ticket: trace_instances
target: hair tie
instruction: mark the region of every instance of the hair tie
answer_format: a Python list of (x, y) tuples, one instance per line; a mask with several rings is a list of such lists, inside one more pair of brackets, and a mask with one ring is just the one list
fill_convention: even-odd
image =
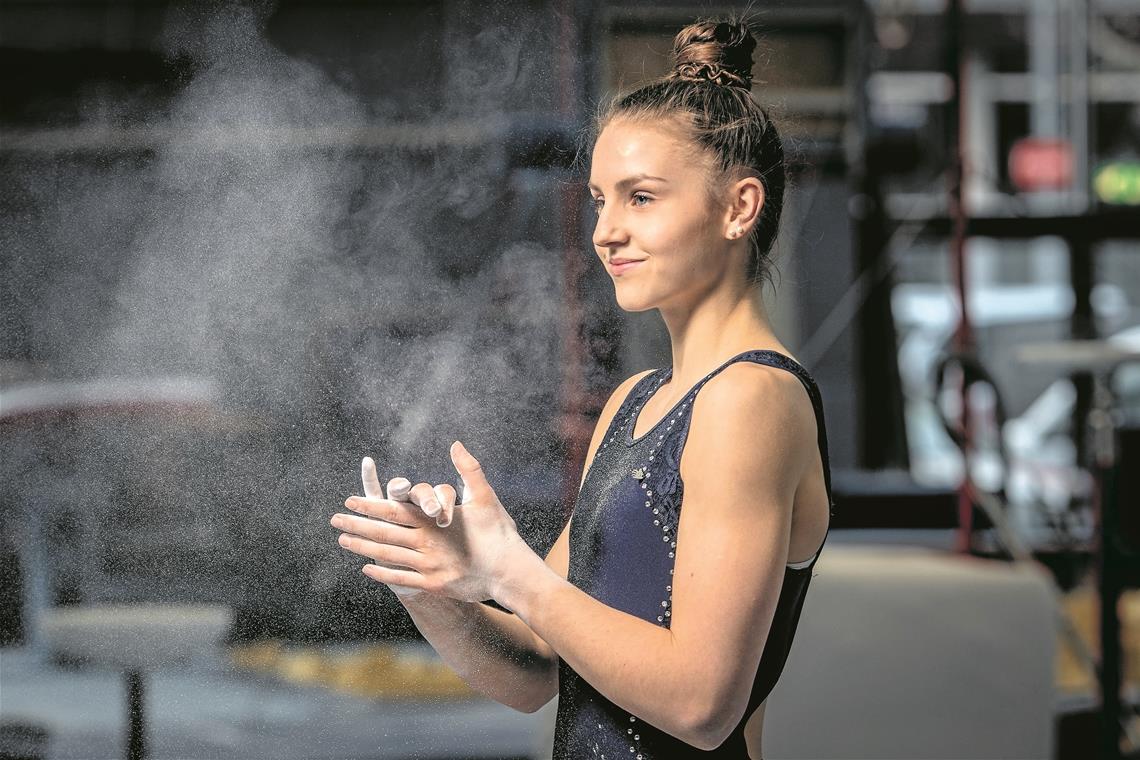
[(744, 77), (738, 73), (713, 63), (684, 63), (677, 66), (673, 73), (679, 78), (694, 81), (703, 79), (722, 86), (734, 86), (750, 90), (752, 82), (750, 77)]

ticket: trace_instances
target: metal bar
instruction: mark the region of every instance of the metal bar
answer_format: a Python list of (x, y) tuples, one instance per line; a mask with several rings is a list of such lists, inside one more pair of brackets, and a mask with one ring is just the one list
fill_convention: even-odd
[[(1071, 208), (1076, 212), (1086, 212), (1089, 208), (1089, 118), (1090, 96), (1095, 94), (1089, 73), (1088, 60), (1088, 0), (1068, 0), (1070, 13), (1068, 22), (1070, 67), (1069, 76), (1064, 79), (1062, 84), (1067, 88), (1069, 115), (1069, 137), (1074, 159)], [(1134, 90), (1135, 99), (1140, 100), (1140, 83), (1135, 83)], [(1137, 77), (1131, 76), (1123, 78), (1134, 83)], [(1122, 79), (1120, 89), (1124, 89), (1125, 83)]]
[(1058, 69), (1058, 46), (1056, 0), (1038, 0), (1029, 7), (1026, 22), (1027, 43), (1032, 92), (1030, 112), (1030, 135), (1038, 137), (1058, 137), (1060, 129), (1058, 114), (1059, 102), (1057, 89)]
[[(577, 498), (579, 477), (585, 462), (591, 435), (591, 426), (585, 413), (588, 400), (585, 385), (585, 371), (588, 358), (582, 336), (584, 310), (582, 306), (580, 282), (584, 273), (585, 260), (581, 253), (582, 245), (580, 210), (582, 196), (571, 183), (561, 182), (559, 195), (560, 243), (562, 247), (563, 285), (562, 303), (564, 312), (562, 342), (561, 434), (564, 446), (562, 489), (563, 518), (568, 519)], [(581, 37), (580, 14), (577, 0), (560, 0), (558, 7), (559, 38), (558, 57), (560, 115), (569, 121), (578, 117), (580, 91), (575, 84), (583, 79), (577, 67), (582, 59), (578, 54)]]
[[(884, 71), (873, 74), (868, 82), (868, 89), (875, 103), (919, 105), (933, 105), (947, 102), (951, 96), (949, 81), (944, 72), (916, 71)], [(1119, 71), (1075, 72), (1058, 74), (1059, 87), (1074, 94), (1070, 96), (1078, 103), (1090, 99), (1095, 102), (1128, 103), (1140, 102), (1140, 80), (1134, 72)], [(1013, 103), (1027, 103), (1033, 100), (1032, 76), (1026, 73), (1008, 72), (974, 73), (974, 83), (984, 83), (994, 102)], [(1085, 24), (1081, 13), (1074, 13), (1073, 25), (1080, 26)]]
[[(966, 221), (965, 230), (967, 238), (975, 236), (1011, 239), (1027, 239), (1044, 236), (1054, 236), (1066, 239), (1081, 238), (1091, 241), (1114, 239), (1140, 239), (1140, 216), (1135, 209), (1123, 209), (1118, 212), (1107, 210), (1078, 215), (1027, 216), (1019, 217), (973, 217)], [(955, 220), (946, 216), (932, 216), (924, 218), (898, 219), (923, 224), (921, 235), (937, 237), (944, 237), (954, 229)]]
[[(963, 24), (962, 0), (948, 0), (947, 13), (946, 67), (953, 81), (955, 97), (949, 102), (948, 126), (951, 163), (948, 173), (950, 184), (948, 196), (952, 233), (950, 249), (952, 269), (960, 305), (960, 318), (953, 337), (954, 350), (960, 355), (970, 355), (973, 350), (973, 337), (970, 325), (967, 293), (966, 264), (967, 217), (964, 205), (965, 170), (967, 158), (964, 154), (967, 142), (963, 133), (967, 127), (966, 98), (965, 87), (968, 75), (967, 63), (961, 51)], [(970, 551), (973, 525), (973, 507), (969, 492), (967, 475), (959, 487), (958, 496), (959, 527), (956, 544), (957, 551), (966, 552)], [(961, 408), (964, 469), (968, 474), (970, 464), (971, 429), (968, 386), (963, 377)]]
[(483, 120), (434, 123), (353, 125), (331, 125), (309, 128), (260, 125), (243, 128), (223, 127), (192, 129), (170, 125), (150, 125), (127, 127), (87, 126), (46, 129), (0, 131), (0, 153), (48, 153), (119, 150), (167, 150), (205, 151), (243, 149), (271, 150), (372, 148), (379, 149), (431, 150), (441, 147), (469, 147), (483, 145), (502, 139), (509, 126), (508, 120), (501, 117), (491, 117)]
[(1123, 564), (1126, 560), (1120, 549), (1116, 478), (1117, 469), (1122, 463), (1116, 460), (1115, 426), (1112, 414), (1111, 372), (1093, 374), (1093, 408), (1087, 419), (1087, 428), (1078, 428), (1088, 433), (1095, 487), (1095, 503), (1098, 515), (1096, 575), (1100, 599), (1100, 636), (1101, 658), (1100, 665), (1101, 709), (1100, 756), (1102, 760), (1119, 760), (1122, 756), (1120, 743), (1122, 732), (1121, 722), (1122, 706), (1120, 693), (1122, 658), (1118, 605), (1120, 596), (1124, 589)]
[(144, 760), (146, 752), (145, 739), (144, 704), (145, 698), (142, 673), (135, 670), (126, 672), (125, 677), (128, 696), (128, 723), (127, 760)]

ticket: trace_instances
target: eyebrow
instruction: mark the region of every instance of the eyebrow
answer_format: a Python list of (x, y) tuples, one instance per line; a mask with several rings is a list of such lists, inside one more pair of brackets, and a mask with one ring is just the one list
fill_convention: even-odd
[[(666, 179), (644, 173), (639, 174), (621, 180), (616, 183), (616, 188), (619, 192), (625, 188), (641, 181), (648, 180), (656, 181), (668, 184)], [(591, 182), (588, 185), (588, 187), (595, 190), (601, 190)]]

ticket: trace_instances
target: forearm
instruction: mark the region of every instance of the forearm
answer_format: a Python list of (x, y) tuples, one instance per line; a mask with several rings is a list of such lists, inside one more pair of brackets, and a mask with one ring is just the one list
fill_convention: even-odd
[(557, 694), (557, 660), (523, 621), (514, 615), (477, 603), (460, 602), (452, 598), (425, 593), (400, 598), (416, 626), (445, 662), (471, 687), (494, 700), (523, 712), (534, 712)]
[(709, 720), (708, 699), (700, 693), (698, 664), (680, 656), (671, 631), (599, 602), (549, 569), (540, 558), (521, 555), (511, 559), (511, 570), (496, 592), (495, 600), (512, 611), (598, 692), (631, 714), (693, 745), (703, 744)]

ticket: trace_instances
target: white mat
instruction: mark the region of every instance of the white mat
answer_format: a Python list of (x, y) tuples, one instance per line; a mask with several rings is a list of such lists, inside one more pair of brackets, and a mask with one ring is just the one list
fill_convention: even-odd
[(1046, 570), (910, 547), (828, 544), (816, 565), (795, 640), (785, 669), (767, 704), (762, 755), (767, 760), (842, 758), (1042, 758), (1053, 757), (1055, 605)]

